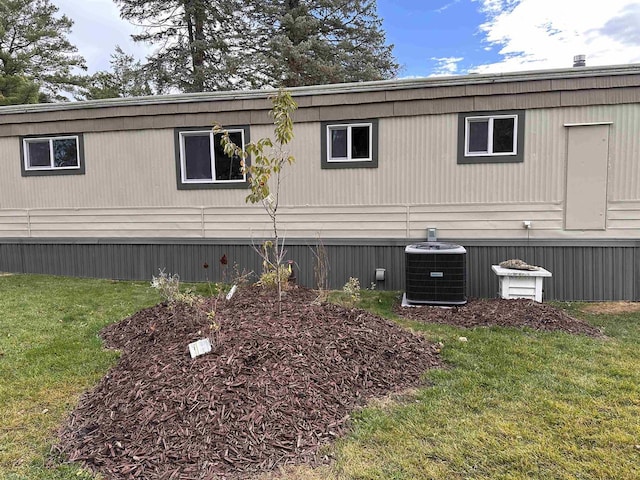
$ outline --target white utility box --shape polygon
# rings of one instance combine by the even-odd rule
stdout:
[[[533,300],[542,303],[543,277],[552,277],[552,273],[540,267],[536,270],[523,270],[504,268],[497,265],[492,265],[492,269],[499,279],[499,289],[501,298],[506,299],[511,299],[524,298]]]

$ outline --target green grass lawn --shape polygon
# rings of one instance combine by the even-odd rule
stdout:
[[[81,393],[96,383],[116,360],[116,352],[103,350],[96,334],[102,327],[158,302],[159,298],[148,282],[138,283],[28,275],[0,276],[0,479],[41,479],[92,478],[78,473],[78,468],[46,469],[49,450],[57,428],[67,412],[72,409]]]
[[[444,344],[442,355],[451,368],[427,373],[431,386],[412,392],[400,401],[380,401],[354,415],[351,433],[330,450],[336,461],[333,466],[313,470],[302,467],[285,475],[286,479],[524,479],[640,479],[640,313],[600,315],[582,313],[583,304],[561,305],[572,313],[604,328],[609,340],[500,328],[465,329],[400,321],[404,325]],[[96,334],[103,326],[160,300],[147,282],[139,283],[24,275],[0,277],[0,479],[93,479],[76,466],[47,467],[48,454],[56,429],[83,390],[91,387],[117,359],[116,353],[103,350]],[[389,317],[396,295],[389,292],[363,292],[362,306]],[[468,342],[458,342],[460,336],[468,337]]]

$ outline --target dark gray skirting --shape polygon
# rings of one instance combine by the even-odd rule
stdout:
[[[152,239],[1,239],[0,244],[0,271],[136,280],[149,280],[163,267],[167,273],[178,273],[184,281],[222,280],[223,270],[219,260],[224,254],[227,259],[227,279],[235,262],[240,270],[261,271],[261,261],[248,240]],[[491,270],[491,265],[510,258],[520,258],[530,264],[539,265],[552,272],[553,277],[544,281],[544,298],[548,300],[640,300],[640,240],[582,240],[578,241],[558,240],[488,240],[442,239],[467,248],[467,292],[469,297],[496,297],[499,283]],[[377,289],[404,290],[404,247],[422,239],[396,240],[377,240],[345,239],[324,241],[330,264],[330,288],[341,288],[351,276],[359,278],[362,288],[369,287],[375,280],[375,268],[386,269],[385,282],[377,282]],[[287,259],[295,260],[297,280],[303,285],[314,286],[313,257],[310,247],[315,246],[315,240],[287,240]],[[209,269],[202,268],[207,262]]]

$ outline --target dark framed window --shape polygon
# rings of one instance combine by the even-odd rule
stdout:
[[[67,134],[54,136],[30,136],[20,137],[21,151],[21,170],[23,176],[85,174],[83,139],[82,134]]]
[[[321,165],[322,169],[339,168],[376,168],[378,164],[378,119],[373,119],[365,120],[334,122],[321,122]]]
[[[231,157],[225,154],[221,144],[222,134],[215,134],[211,128],[189,128],[175,130],[176,155],[178,189],[224,188],[245,188],[248,184],[242,165],[242,159],[238,156]],[[235,144],[244,149],[245,145],[249,142],[249,129],[247,125],[238,127],[224,127],[229,133],[230,138]]]
[[[502,112],[464,113],[459,114],[458,129],[458,163],[489,163],[522,162],[524,149],[524,133],[525,115],[524,111],[500,111]]]

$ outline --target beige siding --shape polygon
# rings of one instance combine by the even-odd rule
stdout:
[[[609,201],[640,200],[640,104],[620,106],[611,110],[611,119],[613,123],[610,130],[609,158],[610,162],[610,187]]]
[[[4,209],[0,208],[0,238],[21,237],[28,237],[30,233],[28,212],[25,210],[20,210]]]
[[[73,208],[80,207],[103,208],[124,206],[131,207],[226,205],[238,205],[244,202],[245,192],[240,190],[209,190],[187,191],[177,189],[174,133],[173,129],[84,134],[84,142],[86,173],[82,175],[21,177],[19,143],[17,138],[0,138],[0,160],[7,168],[7,174],[0,177],[0,204],[2,208],[48,208],[52,207]]]
[[[609,230],[601,232],[567,232],[562,230],[563,208],[562,204],[540,203],[493,205],[454,205],[410,206],[384,205],[373,208],[365,206],[298,207],[281,209],[279,219],[281,236],[287,239],[301,238],[312,239],[319,236],[324,239],[340,238],[393,239],[425,239],[427,228],[437,228],[439,238],[532,238],[635,238],[640,224],[640,201],[633,204],[617,204],[610,213]],[[38,209],[18,211],[2,210],[0,214],[0,230],[3,238],[195,238],[261,238],[271,236],[271,223],[261,207],[237,206],[236,207],[113,209]],[[528,231],[522,227],[524,219],[530,221],[533,227]]]
[[[607,225],[608,230],[616,231],[625,236],[625,234],[633,234],[637,236],[637,233],[640,229],[640,201],[618,201],[616,202],[610,202],[609,205]]]
[[[291,171],[285,187],[287,204],[332,205],[420,204],[472,204],[512,202],[557,202],[562,200],[564,144],[562,118],[556,118],[556,125],[549,125],[544,116],[534,113],[527,117],[527,137],[525,141],[525,162],[514,164],[457,165],[457,115],[422,116],[379,120],[379,167],[375,169],[343,169],[319,170],[320,128],[318,124],[297,125],[298,138],[304,139],[292,150],[299,162]],[[549,133],[554,134],[554,141],[549,141]]]
[[[404,238],[407,230],[406,208],[394,206],[380,206],[374,209],[355,207],[339,206],[330,208],[310,207],[282,208],[279,212],[280,232],[284,237],[297,238],[313,238],[319,235],[323,238],[363,237],[382,238]],[[205,211],[205,222],[206,236],[213,238],[245,237],[250,234],[256,237],[270,236],[272,231],[270,220],[261,208],[236,207],[222,210],[210,208]]]
[[[298,162],[284,172],[281,220],[287,236],[312,238],[319,234],[324,238],[424,238],[426,227],[437,227],[440,236],[483,238],[580,238],[584,233],[562,231],[567,144],[567,123],[610,122],[608,231],[588,234],[608,238],[634,238],[640,219],[640,104],[526,110],[524,163],[457,165],[457,114],[426,115],[379,119],[379,168],[322,170],[320,166],[320,122],[296,123],[296,138],[290,149]],[[263,236],[269,233],[269,222],[261,207],[245,205],[246,190],[177,190],[173,128],[147,130],[92,133],[84,134],[86,175],[22,177],[20,171],[20,153],[18,137],[0,139],[0,161],[4,171],[0,179],[0,235],[6,237],[166,237],[211,238]],[[251,126],[252,140],[272,134],[272,126]],[[521,227],[524,219],[534,223],[529,233]]]
[[[290,172],[285,188],[287,203],[316,205],[333,204],[373,205],[378,204],[490,204],[510,202],[562,202],[564,198],[566,159],[566,123],[613,122],[610,141],[610,200],[640,199],[640,136],[627,133],[640,131],[640,105],[627,105],[538,109],[526,111],[525,142],[525,161],[521,163],[460,165],[456,164],[457,114],[380,119],[379,169],[319,170],[320,124],[296,124],[297,140],[292,150],[299,162]]]
[[[18,137],[7,137],[5,138],[0,138],[0,165],[2,168],[2,174],[0,174],[0,209],[29,207],[29,204],[20,203],[22,200],[22,195],[18,200],[14,197],[19,194],[19,191],[31,190],[31,185],[26,184],[21,176],[21,171],[20,164],[21,160],[20,155],[20,143]]]
[[[441,205],[425,206],[415,206],[410,208],[410,238],[418,238],[426,236],[426,228],[437,228],[439,237],[460,238],[484,238],[522,237],[526,238],[527,232],[523,227],[523,221],[527,220],[532,222],[532,229],[527,233],[540,236],[562,228],[562,205],[545,203],[537,204],[533,203],[523,204],[511,203],[497,206],[465,204],[452,206]]]
[[[136,209],[122,209],[106,208],[104,209],[34,209],[29,212],[32,237],[201,237],[203,232],[202,225],[202,209],[192,208]]]

